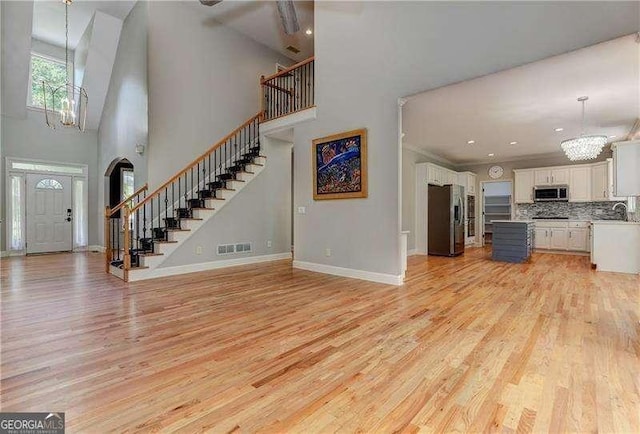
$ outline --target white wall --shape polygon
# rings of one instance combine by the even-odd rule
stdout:
[[[261,137],[261,153],[268,158],[263,171],[224,206],[214,217],[183,243],[160,267],[167,267],[232,259],[251,256],[258,256],[291,252],[291,154],[292,144],[271,138]],[[230,244],[250,241],[253,246],[253,252],[248,254],[217,255],[217,244]],[[196,255],[197,246],[202,247],[202,254]],[[267,240],[272,242],[271,247],[267,247]]]
[[[45,123],[43,114],[38,111],[29,110],[25,119],[2,117],[2,130],[1,134],[2,146],[2,159],[1,163],[4,171],[6,157],[11,157],[73,163],[87,164],[89,176],[88,230],[89,240],[89,245],[95,245],[98,241],[97,235],[98,215],[97,187],[98,183],[97,160],[97,131],[79,132],[75,129],[63,129],[51,130]],[[6,222],[5,209],[3,205],[0,218]],[[3,187],[2,192],[2,204],[6,203],[5,199],[6,193]],[[4,232],[0,250],[5,250]]]
[[[275,73],[275,63],[292,64],[290,60],[237,32],[199,14],[197,8],[192,8],[180,2],[149,2],[149,181],[151,187],[159,185],[207,149],[260,110],[259,76]]]
[[[86,129],[98,129],[108,90],[122,26],[122,20],[96,10],[91,26],[83,36],[82,44],[89,31],[88,51],[80,53],[78,57],[82,58],[86,53],[86,61],[83,66],[82,77],[76,78],[76,84],[81,85],[86,91],[89,97],[87,106]],[[83,65],[79,65],[76,69],[80,70]]]
[[[105,204],[104,174],[111,162],[116,158],[127,158],[134,166],[136,189],[147,181],[147,152],[140,155],[135,152],[136,144],[148,145],[148,94],[147,71],[147,2],[140,1],[134,7],[124,21],[100,124],[98,135],[98,204],[103,208]],[[102,214],[98,214],[98,240],[102,245],[104,228]]]

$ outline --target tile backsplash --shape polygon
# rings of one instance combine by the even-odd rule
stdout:
[[[587,202],[583,203],[555,202],[539,202],[531,204],[515,204],[515,219],[530,219],[534,217],[565,217],[576,220],[625,220],[625,211],[624,207],[618,207],[615,211],[611,209],[616,202]]]

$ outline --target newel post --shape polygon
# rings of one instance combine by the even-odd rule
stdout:
[[[108,273],[110,272],[110,265],[112,258],[113,253],[111,247],[110,230],[110,226],[111,208],[108,206],[106,206],[105,211],[104,233],[105,251],[105,272]]]
[[[130,236],[131,238],[129,221],[130,219],[130,209],[128,204],[123,205],[124,214],[123,212],[124,217],[123,221],[124,227],[124,239],[123,243],[124,251],[124,260],[123,264],[124,272],[124,280],[128,282],[129,269],[131,268],[130,245]]]

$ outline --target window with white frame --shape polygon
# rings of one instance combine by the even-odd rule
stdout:
[[[45,104],[45,91],[42,83],[45,82],[54,89],[65,84],[67,80],[67,75],[66,66],[64,62],[48,56],[32,53],[31,55],[29,84],[28,91],[28,99],[27,104],[32,107],[40,108],[44,108]],[[53,107],[53,104],[51,92],[47,88],[46,97],[46,103],[48,108],[58,109],[61,107]],[[57,101],[58,105],[61,102]]]

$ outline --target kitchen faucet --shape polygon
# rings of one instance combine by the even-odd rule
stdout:
[[[615,204],[614,204],[612,208],[613,211],[615,211],[619,205],[625,206],[624,207],[626,212],[625,215],[625,220],[628,220],[628,205],[623,202],[619,202]]]

